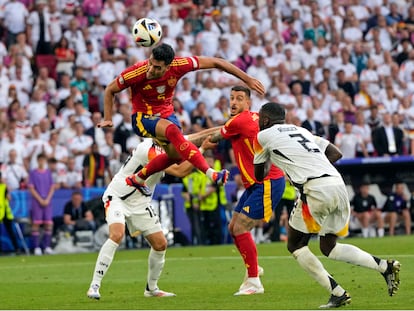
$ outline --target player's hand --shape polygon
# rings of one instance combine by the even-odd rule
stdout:
[[[102,128],[109,127],[113,127],[113,122],[110,120],[104,120],[100,122],[97,125],[97,127]]]
[[[249,88],[254,90],[260,94],[260,95],[264,95],[266,90],[265,89],[265,88],[261,81],[255,78],[251,77],[246,83]]]
[[[217,146],[217,143],[214,143],[210,141],[211,137],[211,135],[209,135],[209,136],[205,138],[206,139],[202,142],[201,146],[204,150],[213,149]]]

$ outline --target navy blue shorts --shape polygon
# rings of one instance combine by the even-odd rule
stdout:
[[[285,177],[280,177],[282,178],[263,181],[263,184],[254,184],[244,191],[234,211],[244,214],[250,218],[257,220],[263,219],[264,221],[269,222],[273,212],[281,199],[284,192],[285,184]]]
[[[138,112],[131,116],[132,118],[132,123],[133,129],[136,134],[141,137],[156,138],[156,126],[159,120],[164,119],[159,116],[155,115],[150,115]],[[180,123],[174,113],[169,116],[169,117],[165,118],[177,126],[181,129]]]

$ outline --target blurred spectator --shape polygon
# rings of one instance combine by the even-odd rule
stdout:
[[[76,17],[72,17],[69,22],[69,24],[68,29],[64,31],[63,35],[68,41],[68,48],[72,50],[77,54],[79,54],[85,51],[86,50],[85,41],[85,40],[78,21]]]
[[[25,164],[24,159],[26,156],[26,148],[24,145],[25,141],[19,140],[16,135],[16,129],[10,126],[5,136],[1,139],[0,150],[0,163],[7,163],[11,160],[9,159],[11,149],[15,150],[17,156],[16,159],[16,163],[21,165]]]
[[[96,143],[93,143],[91,147],[89,152],[83,156],[83,160],[82,164],[83,170],[83,176],[84,186],[88,188],[91,187],[97,187],[101,188],[107,185],[106,180],[110,180],[112,178],[112,174],[110,168],[108,159],[100,153],[98,147]]]
[[[363,111],[358,111],[356,114],[355,123],[353,126],[353,132],[361,137],[366,147],[366,150],[369,156],[374,156],[374,151],[375,153],[374,147],[372,141],[372,132],[370,127],[366,122],[364,116]],[[363,157],[363,151],[360,146],[357,146],[357,154],[356,152],[357,157]]]
[[[184,134],[188,134],[190,132],[191,124],[190,116],[184,108],[180,100],[176,97],[173,97],[173,102],[175,114],[176,115],[181,126],[181,128]]]
[[[82,193],[78,191],[74,191],[71,196],[70,201],[65,204],[63,214],[63,230],[70,233],[74,237],[76,231],[87,231],[91,230],[94,231],[96,227],[93,214],[87,207],[83,199]]]
[[[9,191],[19,190],[23,190],[27,188],[28,177],[28,173],[24,165],[17,163],[16,158],[17,160],[17,153],[15,149],[11,149],[8,154],[8,161],[3,163],[0,171],[2,178],[6,184]]]
[[[312,107],[311,107],[306,110],[306,119],[302,122],[301,126],[307,129],[313,134],[318,136],[325,137],[325,131],[324,127],[322,123],[314,119],[314,111]]]
[[[82,68],[85,80],[91,82],[93,78],[92,72],[96,67],[100,61],[100,58],[99,51],[95,50],[93,45],[91,41],[86,41],[86,51],[78,55],[76,59],[76,66]]]
[[[128,105],[121,105],[119,109],[120,112],[122,116],[122,120],[120,124],[115,128],[114,135],[114,142],[120,145],[121,147],[122,152],[124,155],[123,159],[126,159],[126,157],[129,153],[127,146],[127,142],[128,138],[135,136],[132,127],[131,119],[130,110]]]
[[[377,232],[379,238],[384,236],[384,222],[382,217],[381,210],[378,206],[374,196],[369,193],[369,183],[362,183],[359,187],[359,191],[355,194],[351,200],[352,213],[358,220],[361,226],[362,236],[365,238],[371,237],[375,237]],[[376,224],[376,230],[373,235],[371,235],[370,228],[373,224]]]
[[[35,9],[30,14],[27,21],[27,30],[29,42],[31,42],[34,53],[37,55],[53,54],[53,51],[51,41],[51,18],[48,11],[45,9],[47,6],[47,0],[36,0]]]
[[[121,156],[122,152],[120,144],[114,143],[113,136],[113,130],[111,129],[107,129],[104,133],[104,138],[105,140],[103,145],[102,146],[98,146],[99,153],[105,157],[108,161],[109,165],[109,171],[112,172],[117,172],[119,169],[121,165]]]
[[[388,195],[387,199],[382,210],[385,214],[384,220],[389,226],[389,235],[391,236],[395,235],[396,230],[398,221],[402,220],[405,234],[410,235],[411,233],[411,217],[408,204],[409,197],[407,195],[405,191],[405,183],[399,181],[394,184],[394,189],[392,193]]]
[[[50,156],[54,158],[59,162],[65,165],[66,165],[69,159],[69,152],[65,144],[59,144],[59,133],[56,131],[52,131],[50,134],[49,145],[51,149]]]
[[[192,132],[199,132],[200,130],[209,128],[213,127],[213,123],[209,114],[206,108],[206,104],[202,101],[200,101],[192,112],[191,115]]]
[[[377,105],[373,104],[372,106],[371,104],[369,111],[369,115],[366,119],[367,124],[370,126],[371,130],[372,131],[376,129],[382,125],[382,119],[379,113],[379,109]]]
[[[40,125],[36,124],[32,126],[32,134],[26,146],[27,163],[29,163],[29,170],[33,170],[33,169],[37,168],[38,162],[38,158],[37,160],[38,155],[42,154],[49,158],[52,153],[52,149],[48,142],[43,140],[40,135]]]
[[[353,128],[353,124],[349,121],[345,121],[344,128],[344,132],[339,132],[335,137],[335,145],[340,149],[344,159],[355,158],[356,156],[357,147],[359,146],[361,150],[363,157],[367,157],[369,156],[364,142],[362,138],[359,134],[354,133]]]
[[[81,189],[82,187],[83,175],[81,170],[76,169],[76,163],[74,158],[69,158],[67,163],[67,167],[65,173],[64,179],[62,183],[62,188],[69,189]]]
[[[372,131],[372,140],[373,144],[378,156],[384,156],[403,155],[403,143],[404,133],[400,128],[393,126],[391,114],[389,112],[385,112],[382,117],[382,125]]]
[[[79,67],[77,67],[74,73],[74,77],[71,81],[70,85],[73,87],[75,86],[79,91],[80,92],[82,97],[83,107],[88,110],[89,110],[89,96],[88,91],[89,93],[90,86],[88,82],[84,77],[83,69]]]
[[[37,157],[37,168],[30,171],[28,188],[32,196],[31,207],[32,235],[34,254],[38,256],[43,254],[53,254],[53,251],[51,247],[51,241],[53,228],[51,200],[55,191],[55,187],[51,172],[47,167],[47,158],[45,154],[40,153]],[[43,225],[44,232],[43,233],[43,240],[40,242],[40,226]]]
[[[1,16],[6,32],[6,46],[8,47],[16,42],[16,38],[19,33],[26,31],[26,20],[29,16],[29,13],[26,7],[19,1],[15,0],[11,0],[4,3],[4,5]]]
[[[50,29],[51,41],[52,45],[55,45],[61,38],[63,34],[63,29],[61,21],[61,12],[58,6],[58,1],[56,0],[49,0],[48,3],[49,3],[48,8],[48,12],[50,16]]]
[[[244,71],[248,71],[247,70],[250,66],[254,64],[255,60],[255,59],[250,53],[250,44],[247,42],[246,42],[241,45],[241,54],[240,54],[235,62],[235,65],[239,68]]]
[[[75,133],[75,137],[71,138],[66,142],[70,150],[71,156],[75,157],[76,165],[76,169],[82,169],[83,165],[84,157],[90,154],[92,149],[93,139],[89,136],[84,134],[84,128],[81,122],[75,121],[74,125]]]
[[[55,184],[55,188],[56,190],[61,189],[66,177],[66,166],[62,163],[58,162],[55,158],[51,157],[47,160],[47,165],[52,175],[53,183]]]
[[[57,65],[56,70],[58,74],[67,74],[70,78],[73,73],[73,69],[75,62],[75,50],[69,46],[69,41],[66,37],[62,36],[55,46],[54,51],[55,56],[57,60]]]

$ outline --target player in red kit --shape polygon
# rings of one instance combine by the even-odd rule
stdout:
[[[258,182],[255,177],[253,161],[254,157],[253,142],[256,136],[259,131],[258,114],[250,111],[250,90],[242,86],[236,86],[231,89],[230,100],[230,107],[231,117],[222,128],[220,133],[212,136],[211,141],[215,142],[222,138],[230,140],[232,145],[236,162],[240,172],[245,189],[235,209],[229,225],[229,231],[245,263],[247,270],[247,276],[235,295],[243,295],[260,294],[265,291],[259,277],[258,257],[256,245],[250,232],[255,226],[260,224],[262,221],[269,222],[274,209],[281,199],[285,186],[284,172],[275,166],[272,166],[269,173],[263,182]]]
[[[247,86],[261,94],[265,92],[264,87],[260,81],[250,76],[232,64],[220,58],[195,56],[191,57],[176,57],[173,49],[168,44],[161,44],[153,49],[149,59],[135,64],[125,70],[106,87],[104,97],[104,120],[97,125],[101,127],[113,127],[112,117],[113,96],[126,88],[130,89],[132,105],[132,123],[135,132],[138,136],[156,138],[165,149],[167,153],[159,155],[138,172],[126,179],[127,184],[136,188],[143,194],[149,196],[152,191],[144,184],[147,177],[183,160],[187,160],[197,168],[203,172],[217,184],[223,184],[227,182],[229,172],[225,170],[218,172],[208,166],[206,161],[195,145],[185,139],[181,131],[180,125],[175,115],[172,100],[174,96],[175,88],[180,78],[190,71],[215,68],[220,69],[233,75],[245,82]]]

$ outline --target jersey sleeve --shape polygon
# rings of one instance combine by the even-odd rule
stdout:
[[[319,136],[314,135],[315,142],[321,150],[321,151],[325,152],[326,150],[326,149],[330,143],[329,141]]]
[[[221,134],[224,139],[228,139],[235,136],[239,135],[241,131],[240,130],[240,119],[238,114],[227,121],[221,129]]]
[[[257,136],[255,138],[253,142],[253,146],[255,154],[254,157],[254,164],[261,164],[267,162],[269,158],[269,154],[267,149],[265,147],[264,149],[261,143],[260,144],[261,133],[259,132]]]

